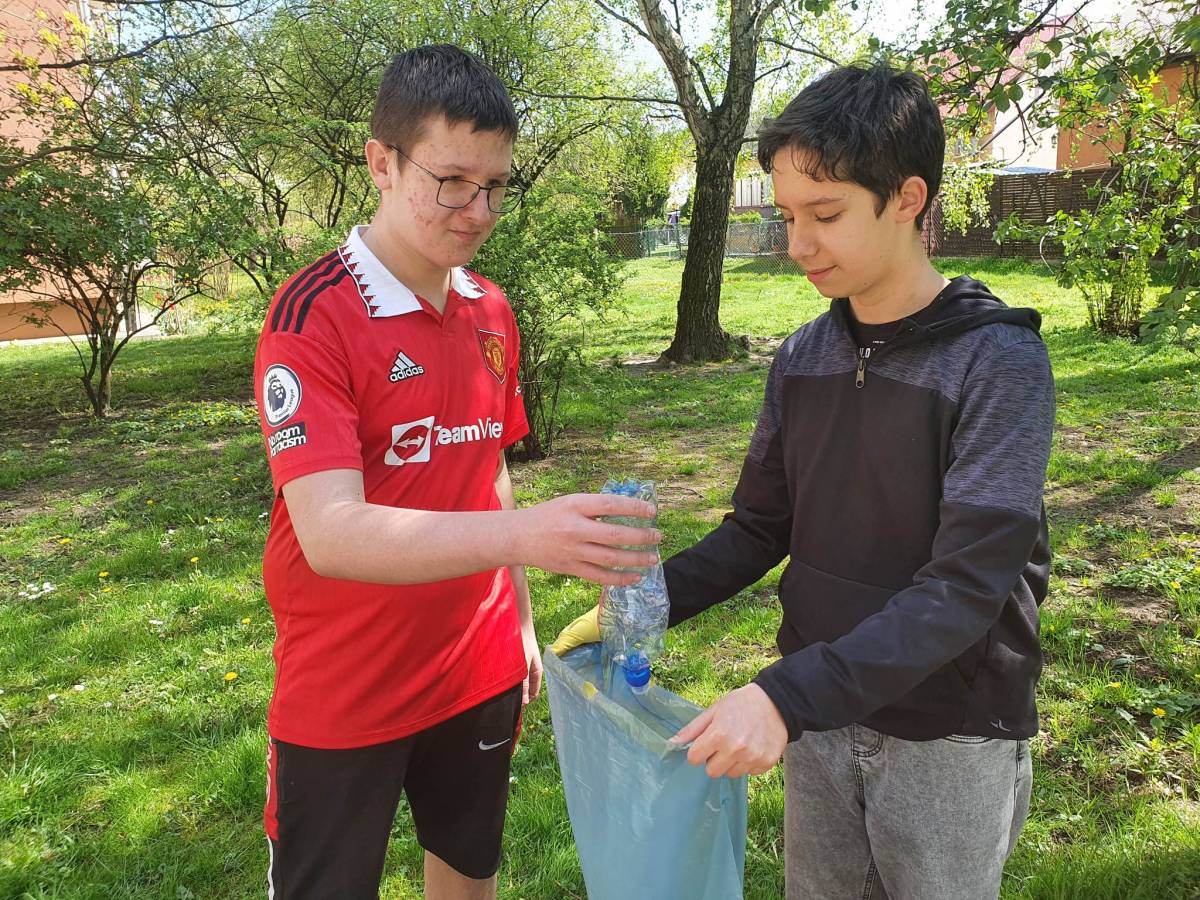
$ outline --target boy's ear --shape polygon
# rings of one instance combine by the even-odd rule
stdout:
[[[365,145],[365,154],[370,175],[375,184],[380,191],[388,190],[391,186],[390,172],[397,162],[391,149],[377,139],[371,138]]]
[[[895,196],[894,216],[896,222],[901,224],[915,221],[925,205],[928,195],[928,187],[924,179],[918,176],[910,176],[904,180]]]

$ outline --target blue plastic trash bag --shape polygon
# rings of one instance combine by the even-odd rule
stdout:
[[[741,900],[743,893],[747,808],[747,778],[709,778],[703,767],[688,765],[685,749],[667,740],[699,712],[700,708],[653,683],[645,693],[634,695],[623,677],[612,677],[609,696],[600,690],[600,644],[588,644],[559,658],[547,649],[544,664],[556,746],[569,814],[589,900]]]

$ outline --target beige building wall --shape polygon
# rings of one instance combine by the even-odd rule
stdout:
[[[1057,153],[1057,168],[1062,169],[1079,169],[1111,165],[1111,152],[1119,152],[1123,147],[1123,141],[1120,135],[1108,135],[1100,126],[1082,129],[1063,129],[1059,135]],[[1197,61],[1175,63],[1159,72],[1161,77],[1160,89],[1166,93],[1168,103],[1176,102],[1184,83],[1185,76],[1194,77]]]

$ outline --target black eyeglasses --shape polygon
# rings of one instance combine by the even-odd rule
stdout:
[[[486,186],[455,176],[439,176],[415,161],[396,146],[386,143],[389,148],[427,174],[438,182],[437,203],[445,208],[458,209],[465,208],[473,202],[480,191],[486,192],[488,208],[494,213],[499,215],[513,211],[520,204],[525,192],[524,186],[512,182],[500,185]]]

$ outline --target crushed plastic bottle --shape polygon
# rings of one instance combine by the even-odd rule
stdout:
[[[620,481],[609,479],[601,489],[600,493],[631,497],[649,502],[657,506],[656,484],[652,481],[641,481],[630,479]],[[657,528],[657,516],[651,519],[628,516],[607,516],[600,519],[606,522],[636,528]],[[655,545],[633,545],[624,548],[641,551],[658,551]]]
[[[634,585],[606,587],[602,593],[599,616],[602,645],[602,676],[605,690],[610,690],[613,665],[620,665],[630,689],[639,694],[645,691],[650,681],[652,661],[661,654],[669,615],[669,603],[661,561],[644,570],[642,578]],[[630,480],[620,482],[611,480],[604,485],[602,492],[634,497],[657,504],[657,497],[654,482]],[[605,520],[637,527],[649,527],[646,520],[629,517],[613,517]],[[655,546],[632,548],[658,553]]]

